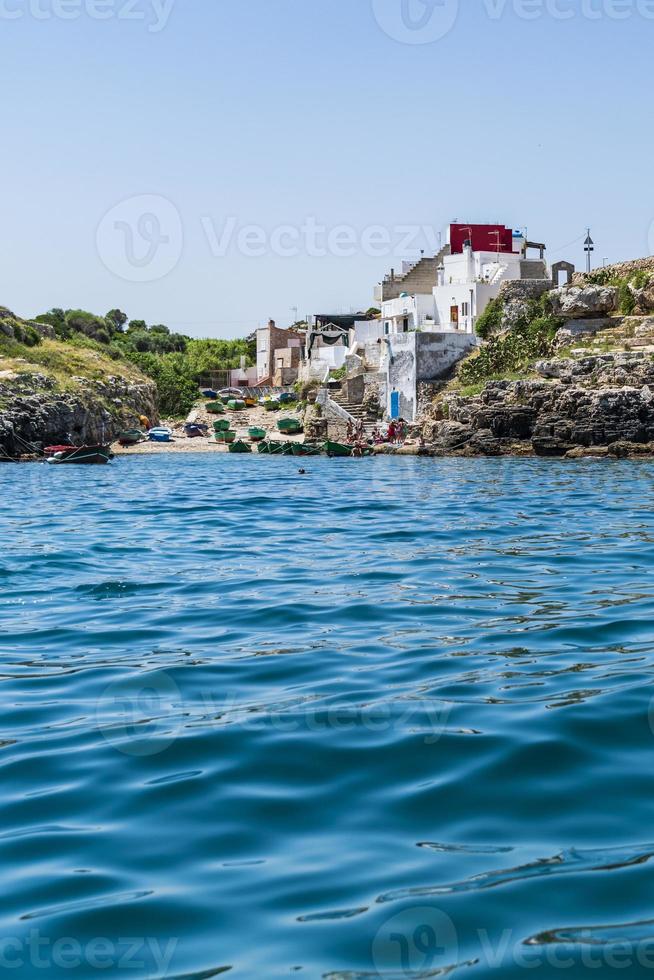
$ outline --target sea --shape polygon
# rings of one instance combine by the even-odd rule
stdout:
[[[380,458],[356,460],[196,454],[122,457],[106,467],[0,466],[0,976],[23,978],[297,978],[353,980],[453,977],[457,980],[654,976],[654,465],[648,461]]]

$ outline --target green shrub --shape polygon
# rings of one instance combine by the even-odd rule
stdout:
[[[504,307],[501,299],[497,298],[490,301],[485,310],[478,319],[476,323],[476,332],[478,336],[485,340],[489,338],[500,330],[501,326]]]
[[[185,356],[178,353],[159,355],[148,353],[133,354],[130,358],[142,371],[154,380],[157,387],[158,406],[162,416],[180,417],[188,414],[198,397],[198,388]]]
[[[21,322],[14,322],[14,332],[16,340],[21,343],[30,348],[38,346],[41,342],[42,338],[37,329],[29,324]]]
[[[621,280],[618,288],[619,292],[619,309],[622,314],[627,316],[632,314],[636,307],[636,300],[630,288],[628,280]]]
[[[631,284],[637,289],[643,289],[648,286],[651,278],[650,273],[645,270],[638,270],[631,278]]]
[[[479,352],[462,363],[458,373],[458,379],[463,386],[475,386],[488,381],[504,377],[508,374],[527,374],[537,359],[549,356],[553,353],[553,340],[563,322],[560,318],[544,315],[539,315],[533,318],[526,317],[516,325],[512,331],[502,336],[492,336],[484,345]],[[536,300],[531,310],[541,309],[541,304]]]

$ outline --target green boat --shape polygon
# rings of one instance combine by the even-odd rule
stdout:
[[[230,423],[228,419],[221,419],[214,422],[214,429],[216,432],[225,431],[229,431]]]
[[[228,401],[228,408],[232,411],[244,411],[247,407],[244,401],[237,399],[232,399]]]
[[[234,443],[236,439],[236,432],[227,430],[223,430],[215,433],[215,438],[216,442],[223,444],[227,444]]]
[[[325,444],[324,449],[328,456],[335,457],[351,457],[353,453],[353,446],[333,442],[328,440]]]
[[[264,402],[264,409],[268,412],[272,412],[280,410],[280,404],[276,401],[269,400]]]
[[[303,429],[302,423],[296,419],[289,418],[278,420],[277,425],[280,432],[288,435],[301,433]]]
[[[292,451],[294,456],[302,457],[311,456],[317,456],[321,454],[322,450],[320,445],[313,443],[294,443],[292,446]]]
[[[140,430],[132,429],[124,431],[120,435],[118,441],[121,446],[125,448],[136,445],[145,439],[145,434]]]
[[[252,452],[251,446],[241,440],[237,440],[230,445],[229,446],[229,452],[236,454],[244,454]]]
[[[271,441],[269,444],[269,454],[274,455],[293,455],[293,444],[279,441]]]
[[[206,404],[206,411],[210,414],[214,414],[219,415],[224,414],[225,410],[224,405],[221,401],[214,401]]]
[[[263,429],[255,427],[251,427],[248,431],[249,436],[252,442],[260,442],[266,439],[266,431]]]
[[[270,454],[270,444],[266,441],[257,443],[257,449],[258,453],[263,454]]]
[[[280,404],[290,404],[298,401],[298,396],[293,393],[283,393],[279,395],[279,400]]]

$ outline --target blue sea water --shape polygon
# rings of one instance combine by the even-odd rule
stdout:
[[[654,969],[654,465],[638,462],[497,460],[306,460],[304,477],[294,459],[196,455],[122,458],[107,468],[0,467],[0,870],[0,974],[13,977],[358,978],[489,977],[650,976]]]

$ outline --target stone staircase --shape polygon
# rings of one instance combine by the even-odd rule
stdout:
[[[339,391],[332,391],[330,394],[331,399],[347,412],[357,423],[363,423],[364,430],[366,438],[370,438],[375,428],[380,424],[376,417],[371,415],[366,409],[364,405],[352,403],[347,401],[343,393]]]

